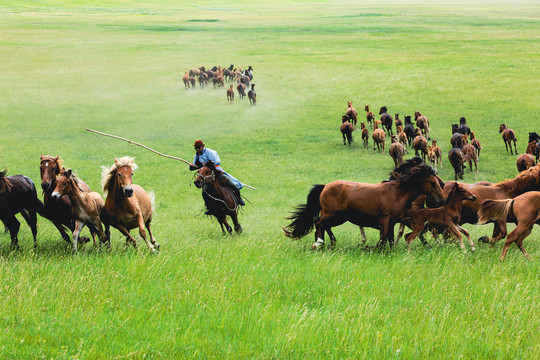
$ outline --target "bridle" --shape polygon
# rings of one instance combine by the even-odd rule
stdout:
[[[238,207],[238,202],[237,204],[236,198],[227,187],[224,187],[225,190],[228,191],[232,198],[234,203],[234,207],[232,208],[231,209],[223,199],[217,198],[212,195],[206,190],[205,186],[203,186],[202,189],[205,194],[209,197],[215,201],[221,202],[229,211],[234,212],[236,211]],[[215,182],[216,179],[215,170],[212,170],[210,175],[206,175],[206,176],[199,173],[197,173],[203,180],[204,184],[208,184],[214,182]]]

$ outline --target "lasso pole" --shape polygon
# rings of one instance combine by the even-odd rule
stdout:
[[[191,165],[191,163],[181,158],[161,153],[149,147],[131,140],[114,135],[113,135],[98,131],[87,128],[84,129],[88,131],[101,135],[110,137],[127,142],[130,144],[139,146],[157,154],[164,157],[176,160],[181,161],[189,165]],[[247,184],[243,184],[244,186],[253,190],[257,189]]]

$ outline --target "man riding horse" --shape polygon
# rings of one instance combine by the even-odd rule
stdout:
[[[196,153],[193,163],[189,164],[189,169],[192,171],[202,168],[206,162],[211,161],[215,164],[216,169],[220,171],[217,176],[220,182],[228,186],[235,196],[239,205],[243,206],[245,203],[242,198],[240,192],[244,185],[238,180],[223,170],[220,165],[221,163],[220,158],[217,152],[211,149],[207,148],[202,140],[199,139],[195,141],[194,146]],[[206,210],[205,215],[212,215],[210,210]]]

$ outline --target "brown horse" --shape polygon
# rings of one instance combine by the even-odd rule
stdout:
[[[393,119],[391,115],[387,113],[387,108],[388,107],[384,106],[380,108],[379,115],[381,115],[380,121],[386,130],[389,136],[393,134],[392,130],[393,120]]]
[[[19,249],[17,236],[20,228],[20,223],[15,216],[18,212],[22,215],[32,232],[34,243],[34,248],[37,248],[37,218],[36,213],[42,214],[43,210],[43,203],[37,198],[37,194],[35,186],[32,180],[26,176],[22,175],[17,175],[7,176],[7,169],[0,172],[0,219],[6,228],[10,233],[12,247]]]
[[[43,216],[50,220],[60,232],[64,240],[72,245],[72,241],[65,231],[67,227],[72,233],[75,229],[75,220],[72,213],[72,205],[69,196],[65,195],[59,198],[51,197],[56,185],[57,176],[63,171],[62,159],[58,156],[54,157],[41,155],[40,162],[41,186],[43,190],[44,201]],[[81,179],[73,175],[74,180],[76,181],[80,190],[86,192],[90,192],[89,186]],[[81,237],[79,242],[84,243],[90,240],[85,237]]]
[[[187,71],[186,71],[184,76],[182,78],[183,83],[184,83],[186,91],[189,87],[190,89],[190,76],[189,76]]]
[[[477,166],[478,159],[476,149],[473,145],[469,144],[467,144],[463,146],[461,150],[463,154],[463,163],[467,163],[468,162],[470,170],[471,174],[472,172],[472,165],[474,162],[476,173],[478,173]]]
[[[375,151],[375,147],[376,145],[379,153],[384,152],[385,144],[385,139],[386,135],[383,129],[377,128],[381,121],[377,120],[374,124],[374,130],[372,134],[372,138],[374,143],[374,149]]]
[[[394,166],[397,167],[403,163],[404,162],[403,158],[405,153],[405,150],[403,146],[399,141],[397,136],[396,135],[392,135],[391,140],[391,144],[389,148],[389,154],[392,158],[394,162]]]
[[[516,144],[517,138],[516,138],[513,130],[508,128],[505,124],[500,124],[499,131],[499,133],[502,133],[503,140],[505,144],[506,150],[507,152],[509,146],[510,148],[511,155],[513,155],[511,143],[513,140],[514,144],[514,149],[517,156],[517,151]]]
[[[256,105],[257,99],[257,95],[255,91],[255,84],[251,84],[251,88],[248,92],[248,98],[250,102],[251,105]]]
[[[208,213],[216,217],[221,227],[223,235],[226,229],[231,234],[232,230],[226,218],[227,215],[232,219],[234,226],[234,230],[240,234],[243,230],[238,220],[238,201],[227,185],[228,181],[220,171],[216,169],[213,161],[207,161],[202,168],[197,170],[198,175],[194,182],[195,186],[202,189],[202,196],[208,210]]]
[[[396,130],[400,125],[402,128],[403,124],[403,123],[401,119],[399,119],[399,113],[396,113],[395,116],[395,122]]]
[[[80,189],[77,179],[72,173],[71,169],[63,171],[56,181],[56,185],[51,197],[58,199],[65,195],[69,197],[71,204],[71,209],[75,224],[72,236],[74,254],[78,251],[78,241],[80,232],[85,225],[89,228],[92,234],[94,245],[96,245],[95,236],[97,232],[100,241],[100,245],[107,242],[107,237],[103,231],[102,220],[104,206],[104,202],[100,194],[96,192],[85,192]],[[105,225],[108,234],[108,225]]]
[[[432,144],[430,147],[431,150],[435,153],[438,165],[440,165],[441,169],[443,169],[442,156],[442,151],[440,147],[438,146],[437,145],[437,140],[432,140]]]
[[[427,117],[422,115],[419,111],[415,111],[415,116],[416,126],[421,129],[423,134],[427,139],[428,140],[430,140],[429,133],[430,128],[429,123],[429,121]]]
[[[520,173],[515,178],[497,183],[492,183],[484,181],[472,184],[460,183],[463,186],[477,197],[478,201],[474,202],[464,201],[461,220],[461,224],[466,223],[476,224],[478,221],[478,212],[480,204],[486,200],[498,200],[514,198],[528,191],[540,191],[540,167],[536,166]],[[507,233],[506,228],[506,219],[497,220],[494,228],[492,238],[484,236],[478,240],[484,242],[494,243],[506,237]],[[446,189],[444,194],[448,195]]]
[[[345,115],[349,117],[350,121],[354,126],[356,129],[358,115],[356,110],[352,105],[352,101],[348,101],[348,108],[345,114]]]
[[[479,159],[480,154],[480,150],[484,149],[483,148],[481,145],[480,141],[476,138],[475,132],[471,132],[470,136],[471,140],[471,143],[475,148],[477,152],[478,156]]]
[[[403,131],[402,126],[398,126],[397,129],[398,137],[399,141],[403,146],[407,154],[408,154],[408,142],[406,133]]]
[[[421,194],[426,194],[429,199],[438,204],[442,204],[445,199],[441,188],[442,180],[435,175],[434,171],[416,157],[407,161],[391,172],[389,181],[376,184],[351,182],[342,180],[335,181],[325,185],[315,185],[309,193],[306,204],[299,206],[289,219],[293,221],[284,228],[285,235],[294,239],[298,239],[308,234],[315,227],[315,242],[311,248],[315,249],[324,245],[324,233],[327,232],[331,240],[331,248],[335,245],[336,239],[331,229],[348,221],[362,227],[370,227],[380,229],[380,241],[378,246],[382,248],[387,241],[393,246],[394,226],[399,220],[405,216],[406,209],[411,202]]]
[[[516,162],[518,172],[521,172],[526,170],[533,166],[537,165],[536,164],[534,157],[530,154],[523,154],[518,157],[518,158]]]
[[[130,234],[130,230],[138,227],[140,236],[144,239],[148,247],[152,251],[157,251],[160,247],[152,233],[151,228],[153,205],[153,193],[147,194],[143,188],[138,185],[132,183],[133,171],[139,167],[134,163],[133,157],[126,156],[119,159],[115,159],[115,163],[109,168],[102,166],[102,177],[101,184],[103,189],[103,193],[106,198],[105,203],[106,219],[104,218],[105,223],[114,227],[120,231],[126,238],[126,243],[130,243],[136,248],[136,241]],[[145,226],[150,237],[149,241],[145,230]]]
[[[363,144],[366,149],[368,149],[369,133],[368,129],[366,128],[365,123],[362,122],[361,125],[362,138]]]
[[[349,122],[349,118],[347,115],[343,115],[345,116],[342,116],[342,125],[340,126],[340,130],[342,134],[343,140],[343,145],[346,145],[346,140],[348,141],[349,147],[353,141],[352,133],[354,129],[353,125]]]
[[[458,147],[454,147],[449,151],[448,156],[450,163],[454,170],[455,174],[455,180],[462,179],[464,174],[463,167],[464,169],[463,160],[463,154],[460,148]]]
[[[370,105],[365,105],[366,117],[366,119],[369,125],[373,128],[373,122],[375,121],[375,117],[373,113],[373,112],[370,111],[369,106]]]
[[[238,93],[241,100],[246,96],[245,89],[245,85],[242,83],[238,81],[237,88]]]
[[[234,102],[234,92],[233,85],[231,84],[229,89],[226,90],[227,100],[229,103],[229,104]]]
[[[512,199],[502,200],[489,200],[482,203],[479,210],[479,223],[485,223],[489,221],[510,221],[510,219],[517,224],[516,228],[509,234],[500,256],[500,260],[504,261],[509,247],[514,241],[527,259],[531,260],[531,258],[524,248],[523,244],[523,240],[530,234],[535,223],[540,225],[540,192],[536,191],[530,191]]]
[[[444,228],[446,232],[454,236],[460,243],[461,250],[465,250],[461,233],[467,236],[472,251],[475,251],[475,246],[471,239],[468,231],[459,225],[461,216],[463,200],[475,201],[476,197],[462,186],[455,182],[450,186],[446,185],[450,190],[445,205],[439,208],[427,209],[420,209],[411,214],[406,220],[413,231],[406,237],[407,246],[410,250],[410,243],[424,230],[427,225],[435,226],[439,228]]]
[[[418,135],[413,139],[412,146],[415,151],[415,156],[419,156],[419,152],[425,162],[428,150],[427,145],[427,140],[424,136],[420,135]]]

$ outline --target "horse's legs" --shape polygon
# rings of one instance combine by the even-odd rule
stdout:
[[[453,236],[459,241],[460,248],[465,252],[466,252],[466,250],[463,242],[463,238],[460,232],[455,224],[451,223],[448,225],[448,229]]]
[[[513,140],[514,144],[515,154],[517,155],[516,140]]]
[[[136,240],[131,236],[129,232],[124,226],[120,224],[116,224],[116,226],[115,226],[126,238],[126,244],[131,243],[135,249],[137,246]]]
[[[457,229],[466,236],[470,245],[471,249],[471,251],[475,252],[475,246],[472,240],[468,231],[464,228],[459,225],[457,225]]]
[[[365,227],[359,226],[362,238],[362,240],[360,244],[360,245],[364,246],[367,241],[367,239],[365,233],[364,228]]]
[[[151,251],[156,251],[156,250],[153,244],[149,241],[146,233],[144,221],[141,213],[139,211],[139,213],[137,216],[139,232],[140,236],[143,238],[146,243],[148,247]]]
[[[495,223],[495,226],[493,234],[493,238],[489,239],[488,237],[489,244],[493,244],[506,237],[507,235],[507,225],[506,227],[507,222],[505,218],[504,220],[500,220]]]
[[[330,238],[331,242],[329,247],[327,248],[330,250],[334,249],[336,242],[336,238],[333,233],[330,226],[326,230]]]
[[[230,216],[233,222],[234,226],[234,230],[238,233],[242,233],[243,231],[243,230],[238,220],[238,215],[236,211],[235,211],[231,213]]]
[[[395,245],[397,245],[397,244],[403,235],[404,233],[405,225],[404,223],[400,223],[400,226],[399,226],[397,235],[395,239]]]
[[[424,247],[428,249],[431,249],[431,245],[428,243],[424,237],[424,236],[427,232],[429,229],[427,225],[424,225],[424,227],[420,233],[418,235],[419,238]]]
[[[19,248],[17,235],[20,228],[20,223],[16,218],[14,214],[8,214],[8,216],[4,218],[3,219],[4,224],[9,230],[11,239],[11,243],[12,247],[17,249]]]
[[[148,217],[150,218],[146,221],[145,225],[147,229],[152,243],[157,250],[159,250],[160,246],[159,242],[158,244],[152,232],[151,227],[151,223],[152,217]]]
[[[227,218],[226,220],[226,215],[222,215],[222,217],[216,217],[220,223],[224,225],[226,229],[229,234],[232,234],[232,229],[228,223]]]
[[[78,241],[79,235],[81,231],[84,226],[84,223],[81,222],[77,220],[76,219],[75,226],[72,236],[73,249],[72,250],[74,254],[78,252],[78,248],[77,250],[78,245]]]
[[[343,145],[346,145],[346,140],[345,133],[342,132],[343,141]]]
[[[37,248],[37,218],[36,211],[34,210],[29,211],[25,209],[24,208],[22,212],[21,210],[21,214],[30,228],[32,232],[34,244],[34,249]]]
[[[508,250],[511,244],[515,242],[518,247],[529,260],[532,258],[528,255],[523,247],[523,241],[531,232],[534,222],[531,224],[525,224],[521,223],[509,234],[502,251],[500,257],[500,261],[504,261]]]
[[[417,227],[412,229],[412,232],[407,235],[406,240],[407,246],[407,250],[410,251],[410,246],[412,242],[420,233],[423,229],[424,228],[422,228]]]

